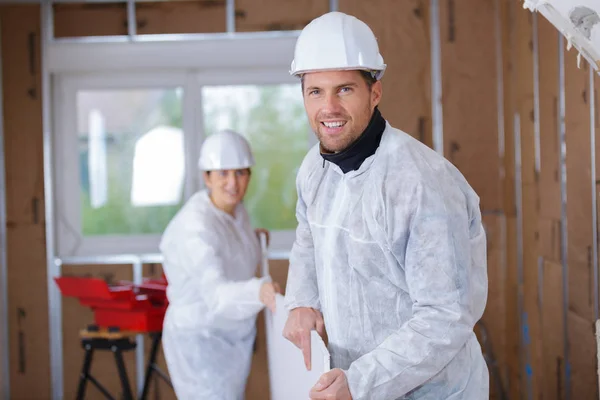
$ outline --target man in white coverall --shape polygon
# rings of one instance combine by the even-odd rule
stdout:
[[[203,144],[199,162],[207,188],[193,195],[168,225],[160,243],[160,249],[164,257],[164,268],[168,283],[167,292],[169,303],[163,326],[163,346],[168,368],[178,400],[243,400],[246,382],[250,369],[254,342],[256,317],[266,304],[274,311],[276,294],[280,288],[267,277],[256,278],[255,274],[261,259],[261,251],[258,238],[251,226],[247,212],[242,202],[250,179],[250,168],[255,162],[246,138],[235,132],[222,131],[209,136]]]
[[[333,11],[315,19],[305,27],[297,41],[290,73],[301,78],[306,113],[320,144],[311,149],[301,164],[297,178],[298,203],[296,239],[291,253],[289,276],[286,291],[286,305],[290,312],[283,335],[303,351],[306,364],[310,369],[310,330],[326,328],[333,369],[322,376],[309,393],[311,399],[361,400],[366,399],[477,400],[489,398],[489,374],[473,328],[483,314],[487,297],[486,240],[479,207],[479,198],[458,170],[444,158],[407,134],[389,125],[377,108],[382,95],[381,79],[386,67],[373,33],[367,25],[354,17]]]

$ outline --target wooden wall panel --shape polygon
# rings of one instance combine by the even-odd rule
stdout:
[[[486,231],[487,241],[488,295],[487,305],[482,320],[487,332],[487,343],[482,340],[481,332],[476,331],[480,336],[480,341],[485,352],[491,352],[490,356],[494,357],[502,385],[507,380],[506,345],[506,303],[505,299],[506,287],[506,267],[504,250],[506,223],[503,216],[490,215],[484,217],[484,226]],[[497,386],[494,371],[490,369],[490,390],[493,395],[492,399],[500,399],[495,390]]]
[[[558,116],[559,76],[558,51],[558,32],[546,19],[538,14],[537,23],[538,27],[540,126],[540,152],[539,201],[540,205],[538,227],[540,234],[540,255],[545,259],[542,274],[542,291],[541,302],[542,320],[543,378],[541,392],[543,399],[557,400],[563,398],[565,385],[564,378],[565,359],[564,354],[564,312],[563,273],[561,247],[561,196],[559,158],[559,133]]]
[[[596,383],[597,375],[592,363],[584,354],[590,350],[589,344],[595,342],[593,325],[594,319],[593,308],[592,233],[592,192],[595,188],[591,181],[591,157],[590,116],[589,65],[582,62],[581,69],[577,68],[576,51],[565,52],[565,97],[566,113],[565,117],[566,139],[567,209],[567,246],[569,301],[568,332],[569,359],[571,370],[571,398],[596,398],[598,387]]]
[[[47,399],[50,393],[49,346],[43,184],[43,158],[40,58],[40,9],[38,5],[10,6],[0,6],[2,61],[4,133],[6,179],[7,217],[7,284],[8,288],[9,364],[11,399]]]
[[[501,210],[500,183],[500,160],[498,144],[498,117],[496,53],[497,45],[497,36],[494,28],[496,23],[496,13],[494,2],[489,0],[440,1],[440,21],[441,43],[444,149],[444,155],[459,168],[481,199],[481,210]]]
[[[507,280],[505,285],[506,317],[506,355],[507,373],[506,390],[509,398],[519,398],[521,389],[520,352],[520,333],[518,300],[519,292],[517,270],[517,214],[515,188],[515,149],[514,124],[515,94],[516,90],[515,77],[515,52],[516,42],[514,33],[515,29],[515,14],[518,8],[516,3],[511,0],[500,0],[498,4],[501,23],[503,95],[504,124],[504,146],[503,159],[504,179],[502,183],[503,201],[503,210],[507,218],[506,243]]]
[[[539,299],[539,276],[540,270],[538,266],[540,253],[538,228],[539,202],[539,173],[536,169],[536,155],[538,143],[535,138],[535,108],[534,99],[535,93],[534,72],[534,55],[533,14],[520,9],[515,16],[515,33],[517,40],[515,44],[515,102],[514,115],[518,117],[514,127],[519,129],[520,141],[521,214],[522,218],[522,278],[523,308],[521,312],[522,351],[523,364],[521,368],[522,384],[521,391],[531,398],[539,398],[543,380],[542,341],[542,318]]]
[[[408,0],[400,2],[392,0],[379,0],[376,5],[360,0],[339,0],[339,10],[357,17],[369,25],[377,37],[381,53],[388,67],[383,78],[383,95],[380,109],[383,115],[393,126],[406,132],[432,147],[431,124],[431,98],[429,12],[429,0]]]
[[[45,234],[43,227],[34,225],[9,227],[7,234],[8,260],[8,310],[10,363],[9,367],[11,398],[18,399],[47,399],[50,395],[49,340],[48,327],[47,287],[45,261]]]
[[[547,400],[557,400],[565,398],[565,393],[564,370],[565,366],[564,349],[564,329],[563,331],[564,304],[562,295],[563,269],[560,263],[545,261],[543,265],[542,298],[543,355],[543,383],[541,391],[542,399]]]
[[[217,33],[226,31],[226,22],[225,1],[221,0],[203,0],[199,1],[171,1],[159,3],[153,2],[139,3],[136,7],[137,30],[139,34],[199,33]]]
[[[210,33],[226,31],[225,1],[203,0],[195,1],[141,2],[136,5],[136,28],[138,34]],[[104,3],[90,4],[76,3],[74,4],[54,4],[54,22],[55,34],[56,38],[67,37],[123,35],[128,34],[127,21],[127,11],[125,3]]]
[[[301,1],[295,0],[238,0],[235,2],[236,12],[236,31],[244,32],[257,31],[292,30],[300,30],[313,19],[329,11],[329,0],[305,0]]]
[[[590,223],[592,215],[592,197],[590,139],[589,93],[589,68],[587,63],[582,63],[582,69],[577,69],[575,52],[565,53],[566,139],[567,163],[566,167],[567,177],[567,210],[568,244],[569,282],[569,308],[581,317],[591,320],[593,307],[592,302],[591,272],[592,224]]]
[[[54,4],[54,34],[56,38],[68,37],[91,36],[127,35],[127,12],[125,3],[112,3],[78,4]]]
[[[540,121],[540,161],[541,167],[539,179],[540,190],[543,195],[540,198],[540,217],[560,221],[561,215],[561,201],[559,164],[558,87],[559,72],[558,59],[558,32],[543,16],[538,16],[539,77]],[[561,261],[557,257],[556,261]]]
[[[42,117],[40,35],[39,7],[31,6],[4,6],[0,9],[2,21],[2,67],[4,99],[3,105],[7,198],[7,221],[9,226],[37,224],[42,228],[45,220],[44,196]]]

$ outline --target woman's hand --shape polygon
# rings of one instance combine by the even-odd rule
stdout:
[[[259,295],[259,299],[264,305],[272,311],[270,312],[275,312],[276,306],[276,294],[281,292],[278,282],[268,282],[263,284],[260,290]]]
[[[270,234],[268,230],[264,228],[257,228],[256,230],[255,228],[255,233],[259,239],[260,241],[260,236],[261,234],[265,234],[266,236],[266,242],[267,246],[269,246],[270,240]]]

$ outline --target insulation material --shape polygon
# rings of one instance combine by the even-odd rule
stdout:
[[[565,54],[566,147],[567,199],[568,256],[569,272],[569,307],[578,315],[590,321],[593,320],[592,264],[591,260],[592,248],[592,190],[591,173],[589,95],[589,66],[585,65],[582,69],[578,69],[574,61],[576,55],[572,52]]]
[[[38,5],[28,6],[2,6],[1,11],[2,46],[3,103],[5,160],[6,164],[7,222],[9,226],[28,224],[36,224],[42,228],[45,220],[44,203],[44,195],[41,78],[40,45],[40,13]]]
[[[563,318],[564,314],[563,289],[563,270],[561,264],[554,262],[546,261],[543,263],[541,297],[542,308],[543,346],[543,387],[541,392],[544,400],[557,400],[565,398],[564,387],[565,389],[564,374],[564,328]]]
[[[561,196],[559,166],[559,157],[558,94],[558,45],[558,33],[546,19],[538,17],[539,78],[540,136],[540,161],[541,167],[539,179],[540,195],[540,215],[555,220],[561,220]],[[554,258],[557,262],[561,259]]]
[[[208,33],[225,32],[226,28],[225,1],[201,0],[203,1],[192,1],[146,2],[136,4],[136,29],[138,34]],[[128,34],[126,3],[109,3],[87,4],[80,3],[70,4],[54,4],[54,26],[56,38],[67,37],[122,35]]]
[[[568,48],[574,46],[581,54],[577,59],[577,65],[580,65],[581,55],[597,70],[600,68],[600,3],[596,0],[525,0],[523,6],[533,11],[538,11],[554,25],[568,40]]]
[[[11,398],[18,399],[41,399],[50,398],[49,344],[48,325],[47,287],[45,261],[45,234],[43,226],[31,225],[10,227],[7,232],[8,260],[8,314],[10,359],[9,363]]]
[[[313,19],[329,11],[329,0],[235,0],[235,18],[236,31],[245,32],[255,31],[300,30]]]
[[[501,210],[500,183],[500,159],[498,141],[498,112],[496,66],[496,51],[497,39],[494,27],[496,23],[496,15],[493,2],[476,0],[467,0],[455,1],[451,0],[440,2],[441,59],[442,67],[443,119],[444,156],[457,166],[480,197],[482,210]]]
[[[570,311],[568,312],[569,357],[571,369],[570,399],[599,399],[598,391],[596,357],[595,351],[597,347],[596,343],[594,326],[595,322],[581,317]]]
[[[387,69],[383,78],[383,95],[380,108],[383,115],[392,125],[410,134],[433,148],[431,116],[431,71],[429,13],[429,0],[407,0],[403,1],[387,0],[379,0],[376,6],[362,0],[339,0],[339,10],[361,19],[370,26],[378,40],[380,51],[387,65]]]
[[[85,352],[82,347],[79,335],[80,331],[94,322],[93,313],[90,308],[82,306],[76,298],[62,297],[63,364],[64,398],[76,398],[79,376],[83,364]],[[109,284],[124,280],[132,281],[133,277],[131,265],[80,265],[72,266],[64,265],[61,272],[65,276],[96,277],[103,279]],[[90,372],[114,397],[120,393],[120,383],[116,365],[113,354],[107,351],[95,351]],[[122,353],[132,390],[135,394],[136,384],[135,350]],[[88,383],[86,391],[90,397],[98,390],[92,384]]]

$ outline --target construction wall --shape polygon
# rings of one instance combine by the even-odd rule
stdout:
[[[597,299],[592,218],[592,191],[597,191],[591,173],[600,167],[592,164],[590,126],[590,100],[596,97],[596,116],[600,107],[596,94],[600,79],[596,77],[596,91],[589,91],[589,65],[577,69],[574,51],[565,52],[562,67],[559,61],[560,46],[557,31],[542,17],[523,10],[519,0],[440,0],[438,10],[444,155],[460,169],[480,196],[488,240],[489,296],[483,322],[477,329],[483,348],[496,362],[490,370],[492,398],[500,399],[501,390],[510,398],[564,399],[569,389],[570,398],[598,398],[593,324]],[[44,207],[39,7],[34,5],[6,5],[0,7],[4,120],[7,184],[8,294],[11,392],[14,399],[49,399],[50,379]],[[430,0],[378,0],[372,4],[361,0],[339,0],[339,11],[350,12],[370,24],[378,38],[387,66],[381,112],[394,125],[433,147],[432,89]],[[136,27],[139,34],[225,32],[225,1],[192,1],[146,2],[138,5]],[[316,16],[329,10],[327,0],[236,0],[236,30],[253,31],[299,29]],[[127,34],[125,4],[58,4],[54,6],[56,37]],[[71,299],[63,299],[64,398],[73,397],[83,356],[77,333],[91,321],[90,312]],[[264,399],[268,380],[262,315],[253,366],[247,389],[248,399]],[[101,277],[109,282],[132,277],[130,266],[64,266],[63,273]],[[111,357],[98,357],[92,372],[113,391],[118,390],[118,380]],[[272,262],[271,271],[282,284],[286,281],[287,261]],[[161,383],[154,386],[152,398],[174,398],[172,390]],[[160,276],[160,265],[145,265],[144,276]],[[125,357],[131,381],[135,375],[134,354]],[[564,67],[564,90],[559,78]],[[162,355],[160,365],[166,369]]]

